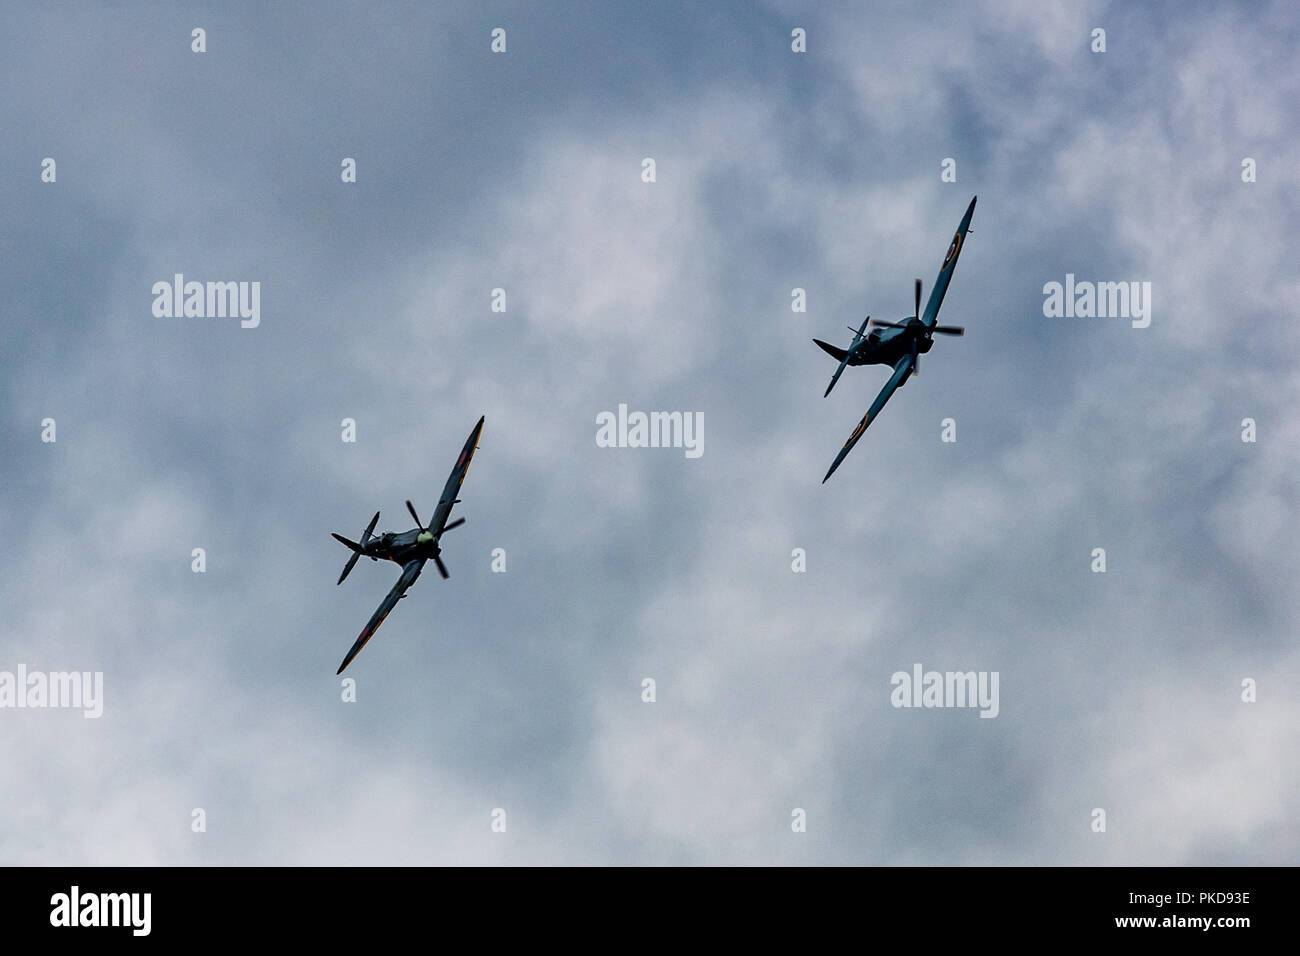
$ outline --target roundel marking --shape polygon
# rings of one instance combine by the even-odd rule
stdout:
[[[960,248],[962,241],[962,235],[959,230],[954,236],[946,255],[941,269],[946,269],[955,258]]]

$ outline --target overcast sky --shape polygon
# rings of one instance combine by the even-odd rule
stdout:
[[[5,6],[1,13],[3,286],[0,671],[103,671],[103,717],[67,710],[0,709],[0,862],[23,864],[1293,864],[1300,861],[1300,606],[1300,394],[1296,251],[1300,25],[1293,5],[1025,3],[789,3],[327,4]],[[940,318],[968,333],[939,341],[829,482],[820,479],[890,371],[852,367],[823,399],[834,364],[810,339],[848,344],[847,324],[910,314],[914,276],[931,288],[956,224],[974,194],[980,201]],[[347,553],[328,532],[356,538],[377,508],[381,530],[407,530],[406,497],[426,516],[478,416],[487,422],[444,547],[450,581],[428,569],[348,670],[358,699],[344,703],[336,666],[398,575],[394,565],[363,562],[336,588]],[[188,280],[260,282],[260,320],[154,317],[152,286],[179,272]],[[596,416],[619,407],[702,414],[704,451],[596,447]],[[998,672],[999,711],[891,707],[891,674],[924,670]],[[1152,322],[1044,316],[1044,284],[1150,281]]]

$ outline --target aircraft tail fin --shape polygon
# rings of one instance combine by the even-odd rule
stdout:
[[[813,341],[826,352],[839,360],[839,364],[824,393],[824,397],[828,396],[834,387],[847,364],[852,353],[852,349],[862,340],[860,331],[855,337],[849,351],[839,349],[815,338]],[[864,329],[869,318],[863,324]]]
[[[334,538],[353,551],[337,583],[341,584],[355,565],[364,548],[372,540],[372,533],[377,523],[380,513],[377,511],[364,531],[360,545],[336,533],[331,533]]]
[[[341,584],[348,575],[355,565],[361,554],[361,546],[355,542],[351,541],[336,533],[332,533],[332,536],[347,547],[353,552],[349,558],[339,578],[337,583]]]

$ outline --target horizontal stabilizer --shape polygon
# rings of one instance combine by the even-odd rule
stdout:
[[[817,339],[813,339],[814,343],[827,353],[837,360],[842,362],[846,357],[848,353],[844,350]]]
[[[334,538],[347,547],[355,552],[359,552],[361,549],[360,545],[336,533],[331,533]]]
[[[332,533],[333,537],[351,549],[353,553],[350,556],[338,580],[337,584],[341,584],[346,578],[355,565],[361,554],[361,547],[357,544],[341,536],[336,533]]]

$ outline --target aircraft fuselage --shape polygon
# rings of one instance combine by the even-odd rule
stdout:
[[[421,558],[430,559],[442,552],[437,540],[429,532],[422,532],[419,528],[401,533],[386,532],[372,537],[361,549],[361,554],[374,560],[390,560],[403,565],[413,559]]]
[[[850,353],[848,365],[855,366],[878,364],[893,366],[902,358],[910,353],[909,332],[904,329],[891,328],[885,329],[875,328]],[[917,342],[917,351],[923,354],[928,353],[933,345],[933,339],[922,335]],[[899,319],[899,323],[920,324],[914,317],[909,316]]]

